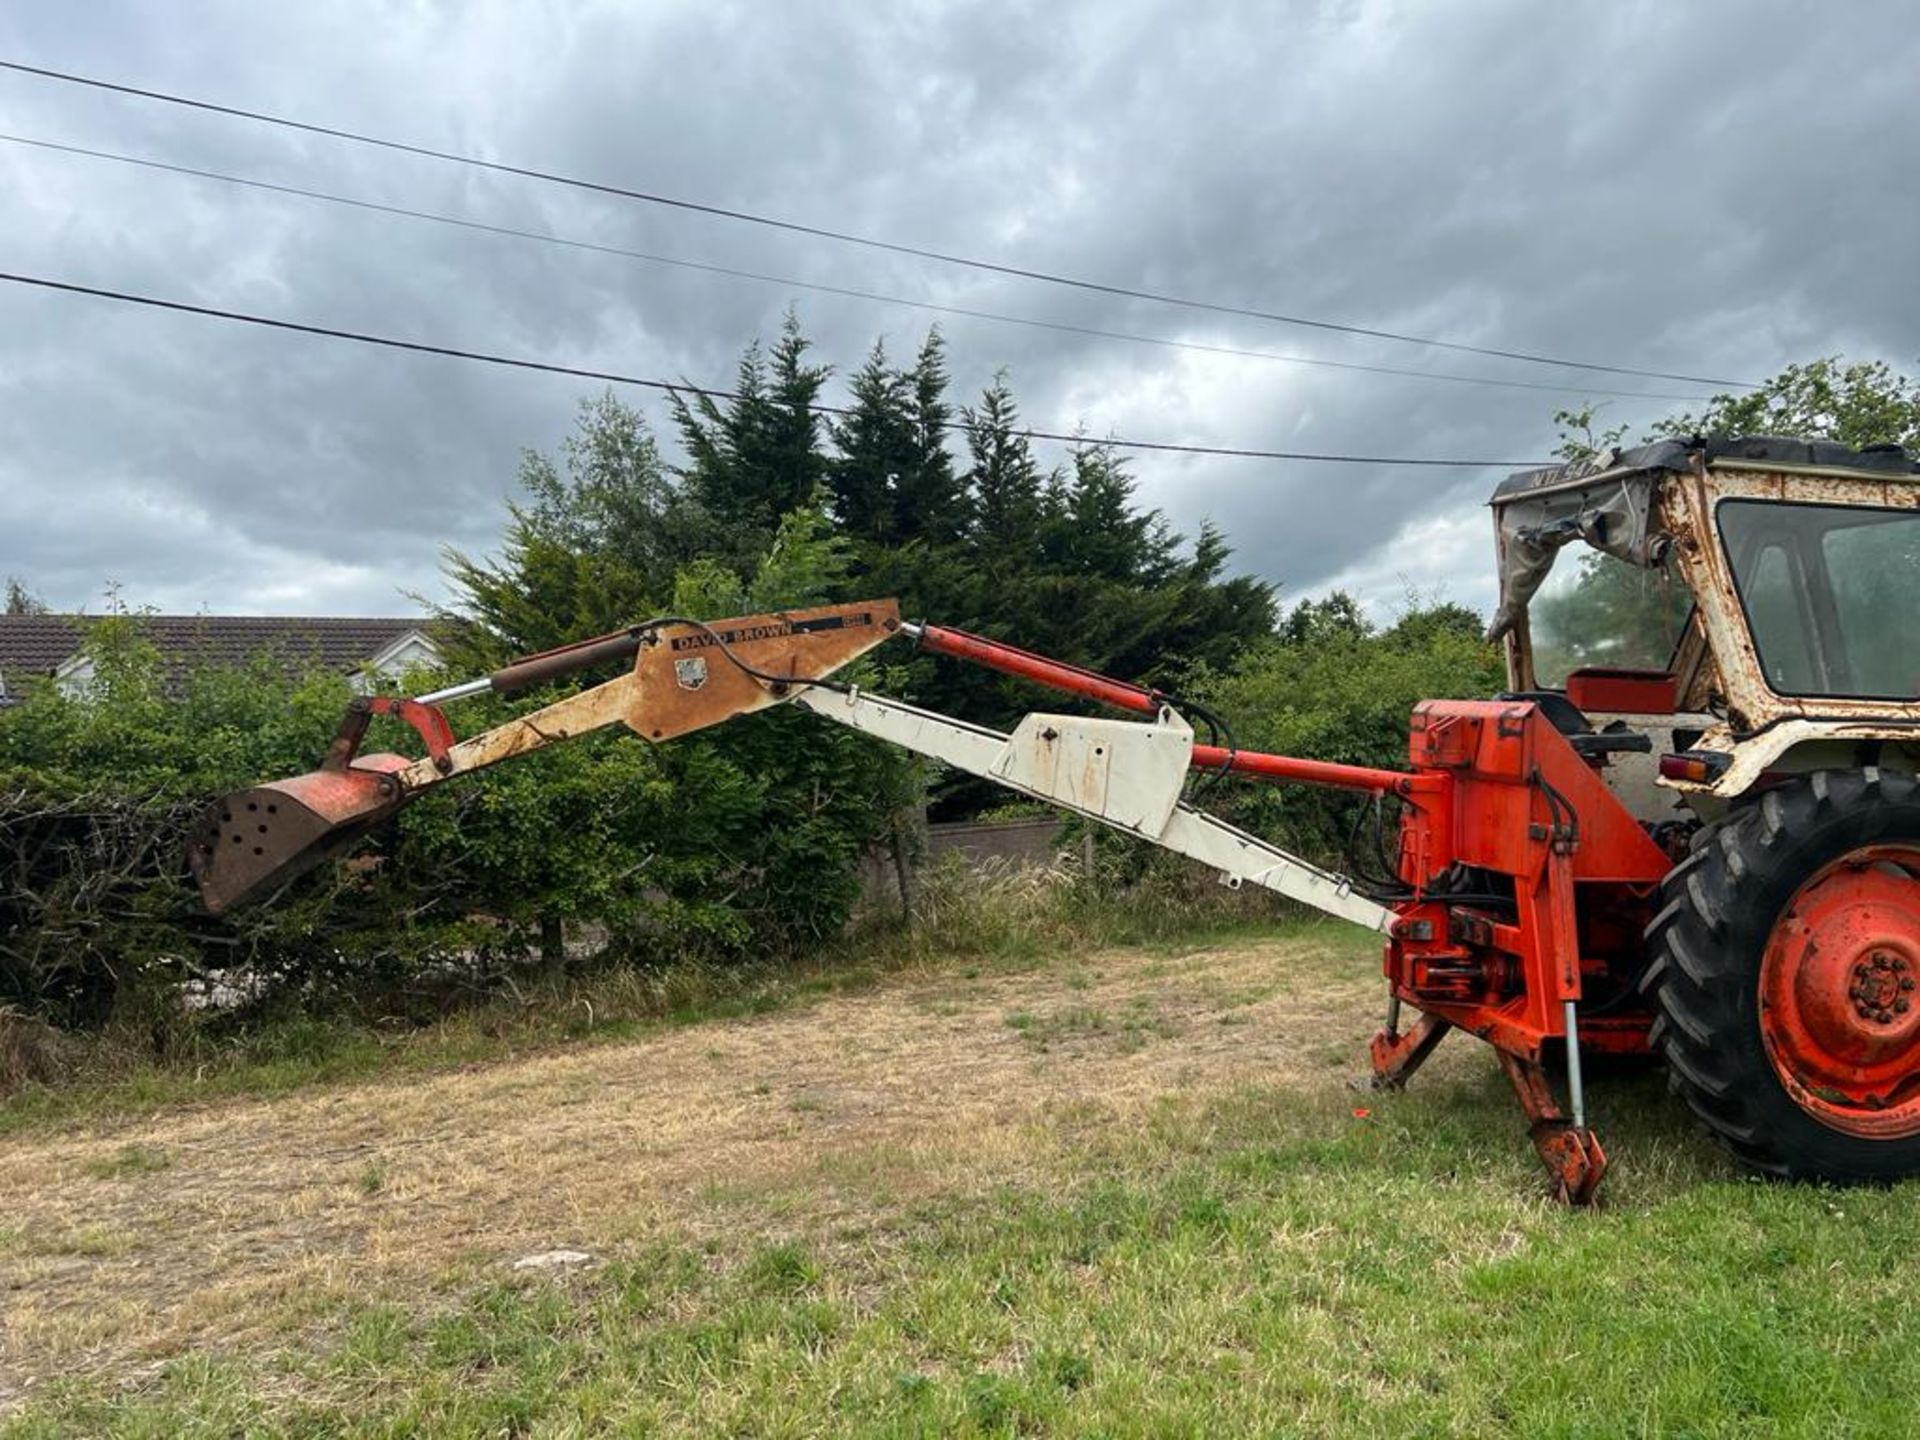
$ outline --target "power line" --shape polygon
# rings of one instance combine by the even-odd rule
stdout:
[[[1456,374],[1310,357],[1125,332],[952,305],[862,289],[801,280],[475,220],[117,152],[0,132],[0,142],[121,164],[516,239],[936,313],[1179,350],[1441,382],[1615,398],[1703,402],[1712,398],[1708,395],[1616,390]]]
[[[745,398],[737,392],[464,349],[311,324],[16,273],[0,272],[0,282],[315,336],[403,351],[656,390],[672,395],[689,394],[712,400],[739,401]],[[1281,451],[1125,439],[1117,437],[1093,440],[1089,436],[1030,429],[1009,431],[1016,438],[1135,451],[1308,462],[1465,469],[1522,469],[1542,463],[1538,461],[1476,460],[1417,457],[1387,457]],[[855,413],[846,407],[814,403],[806,407],[813,413],[843,418]],[[949,420],[940,428],[963,433],[969,428],[965,420]]]
[[[1759,388],[1753,383],[1567,359],[1528,352],[1481,346],[1150,291],[996,262],[706,203],[531,168],[213,102],[2,59],[0,69],[58,82],[106,91],[533,180],[1018,278],[1114,296],[1396,342],[1564,368],[1739,389]]]

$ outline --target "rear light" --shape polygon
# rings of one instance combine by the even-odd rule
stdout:
[[[1690,751],[1664,755],[1660,758],[1658,766],[1660,776],[1665,779],[1696,784],[1711,784],[1727,770],[1731,762],[1731,757],[1722,753],[1706,751]]]

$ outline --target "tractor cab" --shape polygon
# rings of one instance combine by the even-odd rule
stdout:
[[[1855,450],[1833,442],[1749,437],[1663,442],[1510,477],[1493,494],[1501,589],[1491,634],[1505,640],[1510,684],[1514,693],[1559,696],[1590,729],[1647,735],[1646,760],[1609,757],[1610,784],[1643,819],[1673,814],[1677,790],[1698,813],[1712,817],[1768,776],[1851,762],[1863,741],[1909,772],[1920,754],[1920,636],[1909,619],[1920,606],[1920,465],[1897,445]]]
[[[1666,442],[1511,477],[1493,495],[1502,589],[1492,631],[1505,640],[1511,685],[1557,726],[1643,739],[1644,752],[1593,759],[1615,802],[1675,857],[1650,904],[1632,988],[1654,1011],[1647,1042],[1667,1063],[1675,1091],[1739,1158],[1766,1173],[1827,1179],[1888,1179],[1920,1173],[1920,630],[1920,465],[1896,445],[1855,450],[1833,442],[1751,437]],[[1617,837],[1619,813],[1599,796],[1581,818]]]

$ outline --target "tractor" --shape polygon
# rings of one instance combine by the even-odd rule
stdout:
[[[614,723],[658,744],[754,710],[785,703],[1200,861],[1231,886],[1256,885],[1380,934],[1387,994],[1385,1022],[1372,1044],[1370,1084],[1401,1087],[1453,1030],[1491,1044],[1522,1105],[1554,1195],[1576,1205],[1593,1199],[1609,1161],[1586,1116],[1585,1074],[1594,1057],[1653,1057],[1708,1130],[1748,1167],[1772,1176],[1870,1183],[1920,1174],[1920,656],[1908,610],[1920,586],[1920,466],[1901,449],[1771,437],[1694,437],[1511,475],[1491,496],[1500,587],[1490,635],[1504,644],[1509,689],[1493,698],[1425,700],[1410,716],[1407,769],[1381,769],[1241,750],[1203,706],[955,629],[903,620],[894,601],[878,600],[714,621],[665,616],[516,662],[497,673],[414,698],[371,695],[353,701],[318,771],[227,796],[201,822],[188,857],[210,912],[267,898],[440,782]],[[1393,873],[1368,881],[1326,869],[1206,813],[1189,782],[1212,772],[1372,796]],[[949,660],[987,667],[1133,717],[1034,712],[1002,734],[831,679],[861,653],[895,636]],[[477,736],[458,740],[443,707],[485,689],[503,693],[614,665],[622,672]],[[371,719],[385,715],[413,726],[425,756],[360,753]]]

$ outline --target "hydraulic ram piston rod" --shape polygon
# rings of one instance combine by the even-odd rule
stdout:
[[[1146,716],[1154,716],[1174,701],[1164,694],[980,636],[932,624],[905,624],[900,629],[923,649]],[[1192,749],[1192,767],[1199,770],[1225,771],[1278,782],[1300,783],[1379,794],[1410,795],[1419,787],[1416,776],[1402,772],[1197,744]]]

